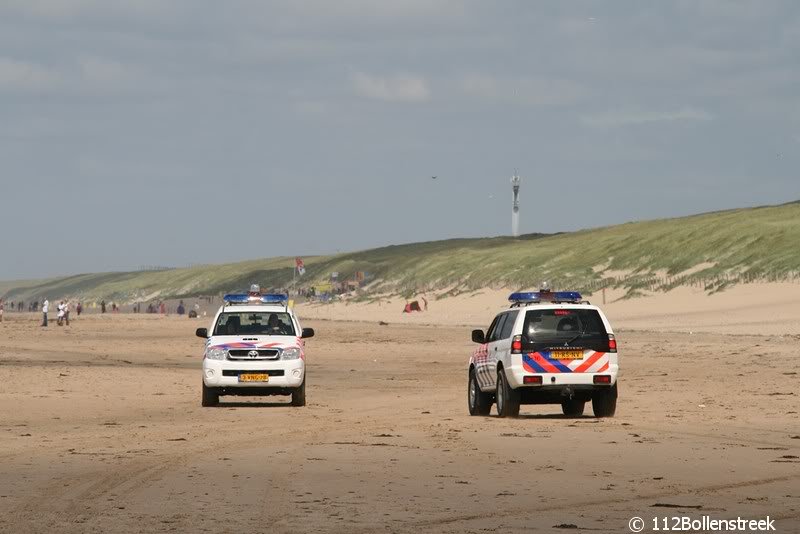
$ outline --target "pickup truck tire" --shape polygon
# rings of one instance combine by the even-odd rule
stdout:
[[[518,417],[520,410],[520,396],[519,392],[511,388],[507,380],[504,369],[499,368],[497,378],[497,386],[495,400],[497,407],[497,413],[499,417]]]
[[[474,368],[470,370],[468,386],[468,404],[470,416],[487,416],[490,414],[492,403],[492,395],[481,391],[476,378]]]
[[[202,384],[202,400],[201,405],[204,407],[211,407],[219,405],[219,394],[214,388],[210,388],[206,386],[204,382]]]
[[[617,384],[608,389],[597,393],[592,399],[592,403],[594,415],[599,418],[606,417],[612,417],[615,415],[618,393]]]
[[[300,407],[306,405],[306,381],[304,376],[303,381],[300,386],[294,389],[291,396],[291,405]]]

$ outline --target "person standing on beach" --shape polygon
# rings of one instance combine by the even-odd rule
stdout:
[[[106,303],[104,299],[101,302],[101,313],[104,314],[106,313]]]
[[[0,323],[4,322],[3,321],[4,305],[4,303],[2,299],[1,298],[0,301]]]
[[[48,317],[49,305],[49,301],[45,298],[42,304],[43,320],[41,327],[47,327],[48,325]]]
[[[69,326],[69,322],[70,304],[68,299],[64,303],[64,319],[66,326]]]
[[[80,316],[82,312],[82,303],[79,301],[77,304],[76,309],[77,315]]]

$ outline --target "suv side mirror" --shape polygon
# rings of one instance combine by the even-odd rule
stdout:
[[[302,329],[301,338],[304,339],[314,337],[315,333],[313,328],[304,328]]]
[[[207,328],[198,328],[196,331],[196,336],[202,338],[207,339],[208,337],[208,333]]]
[[[485,343],[485,336],[483,331],[479,329],[477,329],[472,331],[472,341],[476,343],[482,344]]]

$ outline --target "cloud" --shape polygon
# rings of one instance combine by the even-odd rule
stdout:
[[[431,95],[426,81],[423,77],[408,75],[399,75],[388,77],[378,77],[359,72],[353,76],[353,83],[356,94],[365,98],[393,102],[421,102],[429,100]]]
[[[19,61],[0,57],[0,89],[30,91],[46,90],[54,87],[60,83],[60,78],[57,73],[49,69],[31,62]]]
[[[507,77],[501,78],[480,74],[472,74],[462,78],[461,85],[464,93],[471,96],[499,102],[508,102],[533,106],[556,106],[569,104],[581,99],[585,93],[583,87],[576,83],[565,79],[526,77],[515,78]]]
[[[662,112],[656,111],[612,111],[591,115],[587,115],[581,116],[581,122],[588,126],[601,127],[614,127],[638,125],[661,122],[696,121],[708,121],[713,119],[713,115],[704,110],[689,108],[684,108],[679,110]]]

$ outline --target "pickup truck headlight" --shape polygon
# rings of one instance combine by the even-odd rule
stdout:
[[[225,360],[226,358],[227,351],[223,349],[217,348],[213,348],[206,351],[205,357],[212,360]]]
[[[287,348],[282,351],[281,356],[281,360],[292,360],[300,358],[301,352],[299,348]]]

